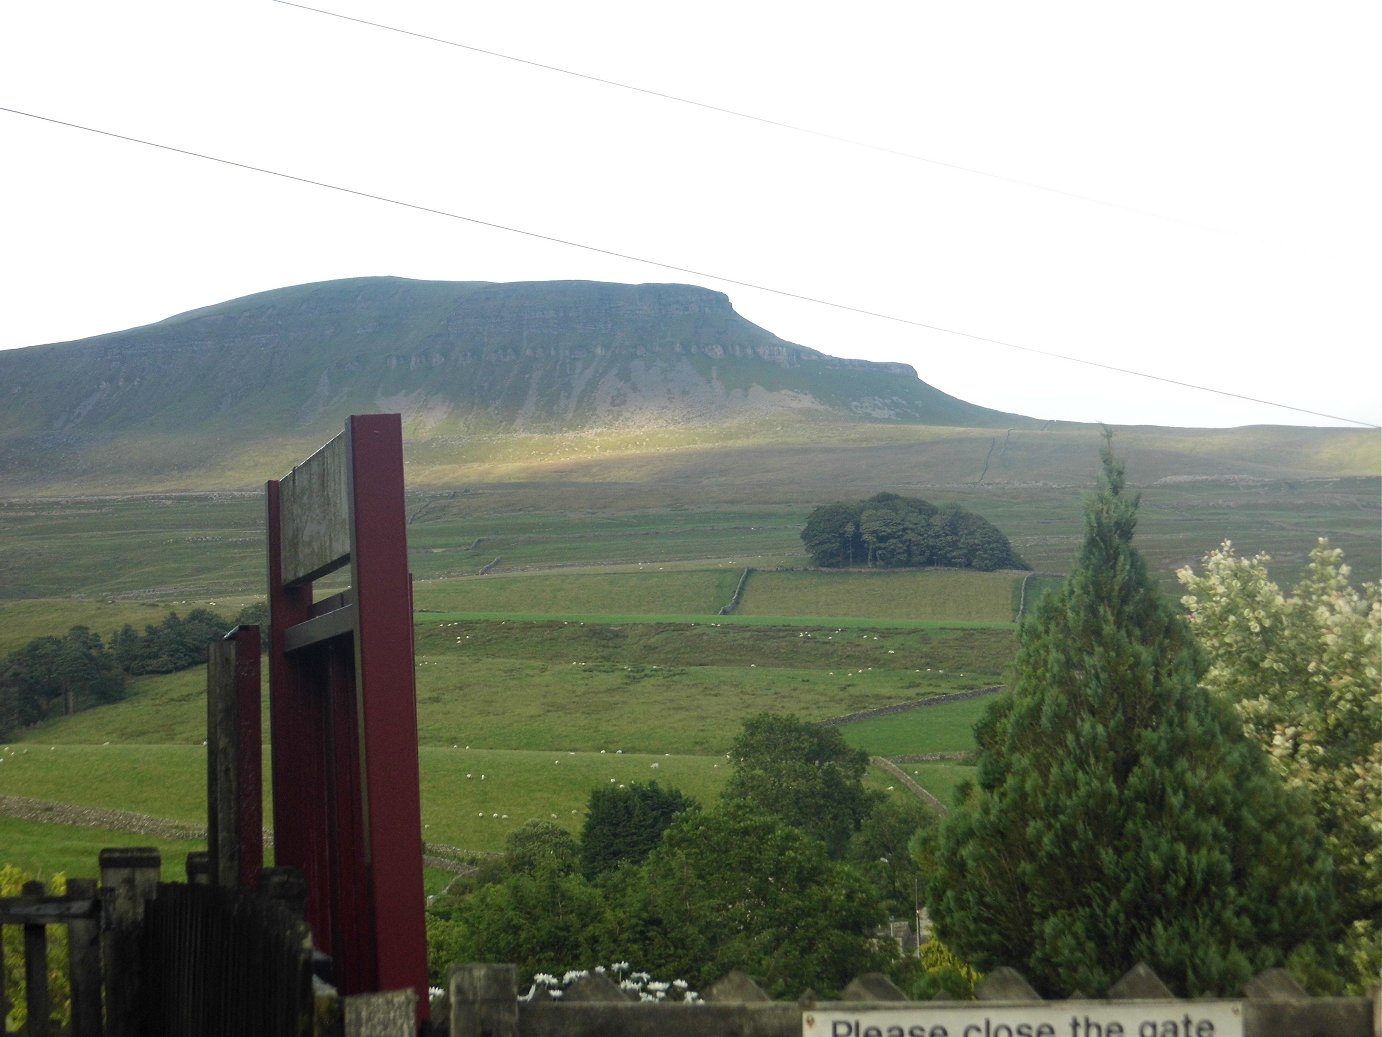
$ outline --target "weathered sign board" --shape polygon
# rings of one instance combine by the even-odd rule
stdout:
[[[1243,1037],[1243,1014],[1241,1001],[1129,1001],[1125,1002],[1066,1002],[999,1005],[974,1002],[961,1005],[916,1005],[908,1008],[852,1011],[834,1009],[805,1011],[802,1022],[802,1037]]]

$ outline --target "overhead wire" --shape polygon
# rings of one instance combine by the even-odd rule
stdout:
[[[974,341],[1193,390],[1369,428],[1382,427],[1371,422],[1274,401],[1075,356],[1068,355],[819,297],[568,239],[282,171],[23,110],[0,106],[2,112],[193,158],[480,226],[688,275]]]
[[[1118,209],[1146,217],[1204,229],[1186,221],[1129,205],[978,168],[923,155],[822,130],[608,78],[388,24],[288,0],[272,0],[280,5],[490,57],[728,116],[939,167],[1102,206]]]

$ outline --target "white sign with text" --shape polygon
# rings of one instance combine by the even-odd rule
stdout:
[[[1243,1037],[1242,1002],[1216,1001],[1139,1001],[1135,1002],[1069,1002],[993,1005],[978,1003],[915,1006],[906,1008],[849,1010],[837,1008],[804,1011],[802,1037]]]

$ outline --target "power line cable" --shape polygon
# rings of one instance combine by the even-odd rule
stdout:
[[[1287,404],[1029,346],[892,314],[636,255],[482,219],[366,191],[170,145],[1,105],[0,111],[43,122],[341,193],[603,255],[883,320],[1103,370],[1369,428],[1382,428],[1374,423]]]
[[[272,0],[280,5],[490,57],[724,115],[931,165],[1098,205],[1122,210],[1142,216],[1205,230],[1199,225],[1132,206],[1018,178],[832,133],[603,77],[391,25],[287,0]]]

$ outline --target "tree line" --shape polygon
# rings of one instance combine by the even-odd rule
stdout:
[[[59,715],[68,715],[125,698],[129,677],[169,673],[205,664],[207,645],[237,623],[262,622],[263,603],[244,607],[233,622],[208,609],[196,608],[183,616],[172,610],[159,623],[146,625],[142,633],[128,622],[106,639],[83,625],[74,625],[64,635],[35,637],[0,661],[0,737]]]
[[[986,519],[953,503],[939,506],[921,499],[905,497],[892,493],[881,493],[861,501],[825,503],[811,512],[800,536],[815,566],[834,568],[862,566],[887,568],[939,566],[969,568],[985,571],[1030,568],[1012,547],[1007,537]]]

